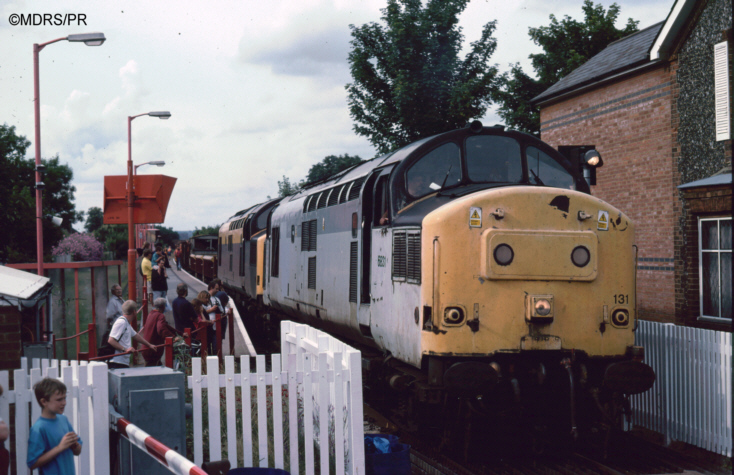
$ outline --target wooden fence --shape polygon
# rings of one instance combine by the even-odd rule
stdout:
[[[15,404],[15,417],[11,424],[16,434],[14,439],[16,474],[31,474],[26,464],[29,431],[32,424],[41,415],[41,408],[36,400],[32,386],[46,376],[62,380],[67,388],[67,404],[64,413],[83,441],[83,449],[79,457],[75,457],[76,471],[80,475],[108,473],[110,464],[109,455],[109,404],[108,400],[107,365],[103,363],[92,363],[72,361],[42,360],[34,359],[30,369],[26,358],[21,358],[21,369],[14,371],[14,389],[9,389],[9,371],[0,371],[0,383],[5,390],[0,399],[0,417],[9,422],[10,406]]]
[[[266,367],[265,355],[256,355],[254,373],[251,367],[251,356],[240,356],[240,373],[235,373],[235,360],[231,355],[224,358],[224,374],[220,374],[218,358],[206,358],[207,375],[202,374],[201,358],[192,359],[192,373],[187,382],[193,393],[194,463],[200,466],[204,460],[204,443],[208,443],[208,459],[212,461],[223,459],[223,447],[232,467],[267,467],[287,469],[293,474],[298,474],[302,466],[308,474],[319,473],[326,475],[332,471],[337,474],[364,474],[363,410],[360,352],[313,328],[282,321],[281,330],[282,354],[271,355],[270,371]],[[205,437],[203,407],[205,403],[208,423]]]
[[[633,423],[661,433],[669,444],[671,440],[679,440],[730,457],[732,453],[732,333],[720,332],[641,320],[636,335],[636,344],[646,347],[645,362],[655,370],[657,380],[652,389],[643,394],[632,397]]]

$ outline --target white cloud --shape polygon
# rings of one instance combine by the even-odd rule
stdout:
[[[87,14],[87,25],[10,27],[6,20],[11,13],[36,13],[41,4],[11,0],[0,4],[0,86],[1,122],[17,126],[17,132],[33,140],[33,78],[32,45],[73,33],[101,31],[108,37],[104,45],[92,48],[63,41],[49,46],[40,53],[42,154],[47,158],[56,154],[73,168],[77,210],[102,205],[103,176],[125,174],[127,157],[127,117],[154,110],[171,110],[172,116],[168,122],[142,116],[132,123],[132,155],[135,163],[165,159],[165,168],[140,167],[139,173],[161,173],[178,178],[164,224],[180,231],[219,223],[239,210],[277,194],[277,182],[284,174],[296,182],[305,176],[310,166],[327,155],[348,153],[370,158],[375,153],[366,138],[354,135],[343,86],[348,80],[349,25],[379,21],[386,0],[272,0],[218,0],[209,2],[172,0],[150,2],[65,0],[62,7],[55,2],[42,3],[47,13],[72,12]],[[548,24],[548,14],[581,16],[581,0],[525,1],[473,0],[460,19],[466,44],[479,38],[483,24],[497,18],[498,49],[491,61],[503,68],[519,60],[529,72],[528,55],[536,49],[527,36],[527,27]],[[621,1],[623,25],[629,15],[641,20],[640,28],[665,19],[673,0]],[[483,121],[492,124],[500,122],[491,109]],[[606,9],[613,2],[602,0]]]

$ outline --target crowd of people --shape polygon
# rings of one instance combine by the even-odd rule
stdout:
[[[144,347],[141,353],[146,366],[159,366],[164,352],[163,344],[168,336],[178,341],[182,338],[185,328],[207,332],[208,354],[216,354],[216,325],[221,325],[221,336],[223,340],[227,326],[227,318],[214,322],[219,316],[231,316],[234,308],[232,299],[226,294],[219,279],[212,280],[206,291],[199,292],[194,299],[188,300],[188,285],[182,282],[176,286],[177,298],[171,303],[167,299],[169,259],[173,256],[177,269],[181,271],[181,250],[179,246],[173,253],[170,247],[165,250],[158,244],[153,251],[147,243],[139,252],[138,273],[146,278],[146,292],[153,307],[139,333],[134,328],[140,310],[136,301],[122,299],[123,288],[117,284],[112,285],[106,310],[107,330],[102,343],[109,346],[114,354],[107,362],[109,369],[130,368],[134,342]],[[64,415],[67,389],[63,382],[54,378],[45,378],[34,385],[36,400],[42,409],[41,415],[31,427],[28,443],[27,465],[30,470],[38,469],[45,474],[75,474],[74,457],[81,453],[83,442]],[[9,454],[5,444],[10,432],[6,423],[0,417],[0,475],[8,474]],[[165,312],[172,312],[174,326],[169,325]],[[0,385],[0,395],[4,391]]]
[[[188,284],[179,283],[176,289],[177,298],[170,302],[167,297],[168,289],[168,276],[167,269],[171,268],[169,260],[172,256],[178,270],[181,269],[181,249],[179,245],[174,252],[170,247],[164,249],[162,245],[156,245],[152,251],[149,243],[145,243],[144,247],[138,251],[140,257],[137,268],[140,276],[145,278],[148,301],[152,303],[153,309],[148,316],[140,333],[133,331],[133,324],[139,311],[135,301],[125,301],[122,297],[122,287],[116,284],[112,286],[106,314],[108,322],[108,333],[103,340],[103,344],[107,344],[117,352],[132,352],[131,347],[133,341],[149,348],[142,352],[146,366],[160,365],[163,349],[157,346],[165,342],[166,337],[181,338],[186,328],[190,328],[194,333],[194,339],[201,340],[200,332],[207,332],[208,354],[216,354],[216,325],[221,325],[220,333],[223,340],[226,333],[228,317],[233,314],[234,304],[223,288],[221,280],[215,279],[192,299],[188,299]],[[113,357],[108,364],[113,368],[129,365],[129,354]],[[165,312],[172,312],[174,326],[167,324]],[[225,317],[219,323],[215,322],[219,315]]]

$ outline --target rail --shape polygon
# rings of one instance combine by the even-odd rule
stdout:
[[[151,457],[157,461],[171,472],[180,475],[208,475],[205,471],[187,459],[182,455],[171,449],[151,436],[134,424],[127,420],[120,414],[114,410],[113,406],[109,404],[110,425],[110,429],[114,430]]]
[[[88,352],[79,352],[80,346],[77,341],[77,360],[83,360],[87,361],[96,357],[96,323],[89,323],[87,330],[78,333],[68,337],[58,338],[54,338],[52,343],[53,345],[53,354],[56,359],[56,345],[57,341],[65,341],[78,338],[84,334],[88,334]]]

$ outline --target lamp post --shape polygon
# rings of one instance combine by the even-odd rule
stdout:
[[[45,43],[33,45],[34,87],[35,141],[35,146],[36,212],[37,254],[37,272],[39,276],[44,276],[43,266],[42,193],[44,186],[41,175],[44,170],[44,166],[41,163],[40,126],[39,60],[39,52],[46,46],[50,44],[65,40],[71,42],[83,42],[89,46],[98,46],[104,43],[106,39],[103,33],[88,33],[71,35],[53,40]]]
[[[135,239],[134,206],[135,196],[133,176],[134,170],[131,153],[131,126],[132,120],[138,117],[146,115],[159,118],[163,120],[170,119],[171,113],[167,111],[155,111],[128,117],[128,160],[127,164],[128,178],[127,188],[128,220],[128,242],[129,246],[128,255],[128,273],[129,299],[135,301],[136,299],[136,283],[135,266],[136,260]]]
[[[134,176],[138,175],[137,174],[137,169],[142,166],[147,165],[154,165],[160,167],[165,166],[165,161],[150,161],[138,165],[134,165]],[[136,247],[141,247],[141,241],[140,234],[143,229],[147,229],[147,224],[145,228],[141,228],[141,225],[137,224],[135,226],[135,241]]]

